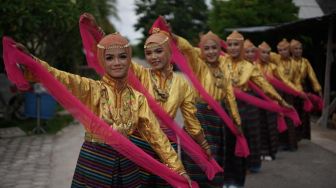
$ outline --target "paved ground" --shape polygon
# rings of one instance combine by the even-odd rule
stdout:
[[[277,159],[274,161],[269,161],[263,162],[262,171],[261,173],[248,175],[246,183],[246,188],[261,188],[265,187],[280,188],[329,188],[336,187],[336,153],[332,153],[309,141],[302,141],[300,143],[298,152],[281,152],[277,155]]]
[[[83,140],[83,128],[77,123],[67,127],[56,135],[22,136],[18,135],[13,137],[5,138],[0,138],[0,188],[40,188],[44,187],[59,188],[68,188],[70,185],[80,147]],[[263,168],[261,174],[252,175],[248,175],[246,185],[247,188],[261,188],[265,187],[280,188],[316,188],[314,187],[324,188],[335,187],[336,183],[336,130],[327,130],[320,127],[313,127],[312,141],[305,141],[301,142],[299,151],[295,152],[280,152],[278,156],[277,160],[263,163]],[[14,133],[13,135],[17,134],[13,128],[12,130],[0,130],[0,135],[5,131]]]
[[[37,188],[48,187],[50,178],[51,166],[50,160],[52,156],[53,145],[54,141],[54,136],[46,135],[41,136],[36,136],[22,137],[8,138],[0,139],[0,154],[1,152],[0,161],[0,187],[7,188]]]
[[[70,187],[71,182],[80,149],[81,145],[83,141],[84,133],[84,129],[80,124],[75,124],[69,127],[68,127],[55,137],[55,144],[53,150],[53,154],[51,158],[51,162],[52,166],[51,171],[51,177],[49,185],[50,188],[66,188]]]

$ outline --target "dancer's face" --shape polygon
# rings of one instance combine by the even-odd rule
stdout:
[[[242,42],[238,40],[232,39],[228,40],[227,41],[227,50],[229,55],[233,58],[239,58],[241,54],[242,46]]]
[[[277,50],[278,48],[278,52],[282,58],[289,58],[290,54],[289,51],[289,47],[278,47]]]
[[[244,55],[245,59],[251,62],[253,62],[255,58],[255,48],[253,47],[249,48],[245,48],[244,51]]]
[[[264,63],[265,63],[269,62],[270,58],[270,50],[262,49],[260,49],[259,51],[260,55],[259,53],[260,57],[260,60]]]
[[[145,51],[145,56],[146,60],[151,66],[153,70],[160,71],[164,70],[169,67],[170,59],[170,52],[165,49],[162,45],[155,45],[155,43],[152,43],[150,44],[154,46],[152,47],[146,48]]]
[[[219,46],[215,41],[211,40],[207,40],[204,44],[202,48],[203,53],[205,60],[209,63],[213,63],[217,62],[218,58],[220,54],[220,50],[221,50]]]
[[[105,52],[105,58],[104,56],[105,64],[105,69],[108,74],[113,78],[118,78],[116,79],[124,78],[128,75],[127,74],[130,64],[131,61],[130,60],[129,54],[127,53],[126,48],[115,48],[111,49],[107,49]]]
[[[302,46],[300,45],[296,45],[296,46],[291,49],[291,50],[293,57],[298,58],[302,57],[302,51],[303,53]]]

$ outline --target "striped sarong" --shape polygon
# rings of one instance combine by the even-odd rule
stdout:
[[[261,124],[259,113],[260,113],[260,109],[243,101],[237,100],[237,103],[242,122],[243,131],[245,136],[247,140],[250,151],[250,155],[248,157],[246,162],[247,166],[248,169],[253,168],[260,168],[261,166],[261,136],[260,132]],[[249,95],[254,95],[251,91]]]
[[[295,98],[294,106],[298,113],[302,123],[301,125],[295,128],[296,129],[297,137],[298,141],[300,141],[302,139],[311,139],[311,134],[310,117],[310,112],[306,112],[303,108],[303,105],[304,101],[300,98],[296,97],[298,98]]]
[[[167,188],[172,186],[169,184],[164,180],[158,176],[151,173],[141,167],[139,167],[139,172],[141,179],[142,188],[148,187],[149,188]],[[148,154],[159,161],[161,161],[161,160],[157,154],[152,148],[148,142],[142,138],[141,138],[140,134],[136,131],[129,137],[132,142]],[[167,128],[162,126],[161,127],[161,128],[166,135],[174,136],[174,133]],[[176,152],[177,150],[177,144],[173,142],[170,142],[175,150]]]
[[[272,112],[267,111],[260,109],[261,130],[261,154],[264,156],[271,156],[274,160],[276,155],[278,147],[279,137],[278,131],[277,128],[277,114]]]
[[[227,152],[225,166],[225,185],[229,185],[244,186],[245,182],[246,172],[247,169],[259,169],[261,166],[261,143],[260,128],[261,126],[259,114],[259,108],[237,99],[237,103],[242,124],[244,134],[247,140],[249,147],[250,151],[250,155],[247,159],[240,157],[235,156],[234,153],[236,139],[234,135],[230,131],[226,131],[227,145]],[[251,91],[249,94],[254,95]]]
[[[295,151],[298,149],[298,145],[296,131],[295,127],[293,123],[290,119],[286,117],[285,119],[287,126],[287,130],[282,133],[281,132],[279,138],[280,144],[279,142],[280,149],[285,150]],[[287,101],[286,102],[292,105],[294,104],[294,97],[290,95],[286,94],[282,94],[283,98]]]
[[[116,187],[120,188],[141,187],[141,179],[139,175],[139,167],[134,163],[125,157],[120,154],[110,146],[105,144],[89,142],[90,141],[85,141],[82,146],[77,163],[71,186],[73,188],[77,188],[96,187],[105,188]]]
[[[212,110],[208,108],[208,105],[204,103],[196,103],[197,110],[196,117],[197,117],[203,129],[206,138],[211,148],[212,155],[217,162],[225,171],[224,167],[225,155],[225,128],[226,126],[219,116]],[[215,177],[212,181],[208,180],[207,176],[205,174],[193,160],[187,155],[182,150],[181,154],[182,160],[188,174],[192,180],[197,181],[200,187],[223,187],[224,179],[224,173],[217,173]]]

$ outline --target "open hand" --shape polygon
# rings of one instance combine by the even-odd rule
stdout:
[[[182,174],[182,175],[188,182],[190,188],[192,188],[192,183],[190,178],[188,174],[186,173]]]
[[[207,155],[209,160],[212,158],[212,155],[210,147],[209,149],[208,147],[205,151]]]
[[[15,47],[26,54],[30,56],[32,56],[32,55],[29,51],[23,44],[19,43],[16,42],[15,45]]]
[[[98,27],[98,25],[95,18],[92,14],[88,13],[83,13],[83,15],[82,13],[83,17],[87,18],[90,22],[92,26],[94,26]]]

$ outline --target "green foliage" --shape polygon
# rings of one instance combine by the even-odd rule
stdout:
[[[99,24],[103,27],[105,31],[110,32],[114,31],[114,27],[106,21],[108,15],[116,16],[115,0],[33,0],[2,0],[0,12],[1,16],[0,25],[0,36],[11,36],[15,40],[25,45],[31,53],[41,58],[46,60],[51,64],[61,69],[66,70],[71,72],[75,72],[76,68],[85,61],[81,49],[82,45],[79,32],[78,24],[79,16],[84,12],[90,12],[96,17]],[[0,68],[3,70],[3,63]]]
[[[292,0],[231,0],[227,1],[217,0],[212,0],[212,5],[213,9],[210,11],[209,18],[209,25],[212,30],[217,33],[222,37],[224,37],[224,29],[228,28],[243,27],[253,26],[268,25],[279,23],[287,22],[297,20],[298,9],[292,2]]]
[[[145,39],[148,35],[148,32],[155,19],[160,15],[164,16],[171,25],[173,32],[182,36],[193,42],[198,41],[198,33],[206,30],[207,28],[206,22],[208,10],[204,0],[144,0],[136,0],[136,13],[138,16],[138,21],[135,25],[135,30],[141,30],[144,37],[140,43],[139,47],[143,48],[143,43]]]

